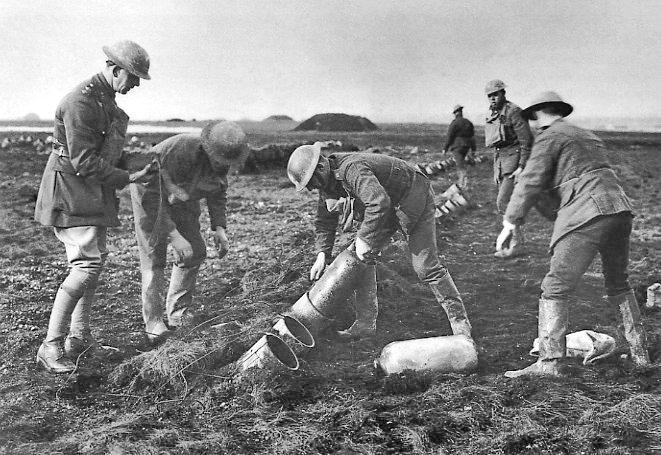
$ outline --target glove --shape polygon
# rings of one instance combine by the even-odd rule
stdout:
[[[315,262],[311,268],[309,276],[311,281],[315,281],[319,279],[322,275],[325,269],[326,265],[326,256],[324,252],[319,252],[317,258]]]
[[[218,258],[224,257],[227,253],[229,249],[229,241],[226,234],[225,228],[221,227],[222,226],[217,226],[213,233],[213,238],[215,246],[218,252]]]
[[[519,175],[522,173],[523,169],[522,167],[519,167],[508,177],[514,179],[515,183],[518,182]]]
[[[193,255],[193,250],[191,245],[176,229],[170,233],[170,241],[175,251],[177,258],[177,262],[180,263],[186,264],[192,259]]]
[[[355,251],[357,256],[359,260],[364,261],[367,259],[372,259],[372,248],[363,240],[359,237],[356,237],[355,244]]]
[[[503,228],[497,239],[496,244],[496,250],[501,251],[506,243],[509,243],[514,231],[516,226],[504,219],[503,222]]]
[[[446,153],[446,149],[443,149],[441,153],[441,155],[446,155],[447,151]]]
[[[158,171],[158,164],[156,159],[148,164],[142,169],[129,175],[129,183],[145,183],[149,181],[154,173]]]

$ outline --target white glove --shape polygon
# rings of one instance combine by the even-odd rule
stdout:
[[[515,183],[518,182],[519,176],[522,173],[523,169],[524,168],[518,167],[509,177],[509,178],[514,179]]]
[[[511,223],[504,219],[503,220],[503,228],[501,232],[498,236],[496,243],[496,251],[502,251],[503,247],[506,242],[508,243],[511,238],[516,227],[515,225]]]
[[[317,254],[317,258],[315,262],[311,268],[309,273],[310,281],[315,281],[319,279],[322,275],[325,269],[326,265],[326,257],[325,253],[321,252]]]
[[[356,237],[355,244],[355,251],[357,256],[360,261],[365,261],[365,256],[372,252],[372,248],[364,240],[359,237]]]

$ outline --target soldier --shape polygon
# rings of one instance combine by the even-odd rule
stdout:
[[[425,176],[403,160],[378,154],[360,153],[337,153],[323,157],[319,145],[308,145],[297,148],[288,161],[288,176],[298,191],[319,189],[319,198],[315,225],[316,231],[317,258],[310,271],[311,278],[319,278],[330,261],[338,220],[342,226],[352,219],[361,221],[353,247],[358,258],[363,261],[373,259],[387,243],[399,227],[406,235],[411,253],[413,266],[419,278],[429,284],[438,302],[444,309],[449,319],[453,333],[471,337],[471,327],[460,295],[448,271],[440,262],[437,255],[434,195],[430,182]],[[356,322],[346,331],[340,334],[355,339],[375,333],[378,310],[375,295],[375,286],[369,284],[367,294],[374,293],[374,298],[357,298],[356,303]],[[372,268],[366,281],[375,283],[376,279]],[[337,204],[342,198],[345,204]]]
[[[231,165],[243,162],[248,152],[244,132],[237,124],[230,122],[209,123],[200,134],[181,134],[170,137],[153,147],[152,152],[156,153],[159,166],[159,177],[153,177],[148,183],[130,185],[136,235],[138,242],[142,279],[142,311],[148,340],[152,345],[163,341],[173,329],[187,324],[192,317],[190,309],[195,288],[196,279],[200,266],[206,257],[206,247],[200,231],[200,199],[206,199],[212,229],[219,257],[223,257],[230,247],[226,232],[226,196],[228,184],[227,177]],[[166,264],[166,253],[168,242],[173,246],[177,259],[173,266],[165,304],[167,325],[164,321],[162,297],[165,289],[164,271]]]
[[[505,211],[513,190],[516,180],[526,165],[534,138],[528,124],[521,116],[521,111],[520,107],[507,100],[504,82],[496,79],[488,82],[485,88],[485,92],[490,103],[490,114],[485,123],[485,146],[494,148],[494,180],[498,188],[497,201],[497,210],[502,215]],[[501,258],[511,258],[523,253],[524,236],[522,227],[518,226],[510,241],[509,248],[494,252],[495,256]]]
[[[457,166],[458,178],[458,185],[465,190],[467,189],[468,181],[466,163],[468,152],[477,150],[474,135],[474,125],[467,119],[463,117],[463,106],[457,104],[453,109],[453,114],[455,118],[449,126],[445,144],[443,148],[443,155],[448,151],[453,154]]]
[[[632,207],[609,163],[604,143],[592,133],[577,127],[563,120],[574,108],[554,92],[544,92],[521,113],[525,118],[534,120],[541,132],[536,138],[530,158],[514,190],[503,220],[503,229],[497,240],[497,248],[501,248],[507,237],[512,235],[540,196],[545,193],[556,201],[554,209],[557,214],[550,245],[552,256],[549,270],[541,285],[542,292],[539,302],[538,326],[540,345],[539,361],[521,370],[507,372],[505,376],[540,375],[555,376],[560,374],[559,364],[566,354],[566,340],[568,309],[578,282],[598,252],[601,256],[606,290],[610,304],[619,307],[624,322],[625,336],[630,346],[631,357],[635,364],[641,366],[649,364],[645,333],[636,299],[629,285],[627,271],[629,252],[629,239],[632,227]]]
[[[70,272],[57,291],[50,317],[47,334],[37,353],[37,363],[54,373],[67,373],[76,369],[73,360],[94,344],[90,329],[90,312],[99,275],[102,270],[106,254],[106,227],[120,225],[117,215],[118,205],[115,190],[147,178],[151,169],[150,165],[132,174],[121,168],[120,160],[129,117],[116,104],[115,93],[123,94],[140,85],[140,78],[149,79],[149,56],[143,48],[131,41],[120,41],[111,46],[104,46],[103,50],[108,58],[105,69],[80,85],[62,99],[56,110],[53,147],[43,175],[35,210],[35,220],[46,226],[53,226],[56,237],[65,245]]]

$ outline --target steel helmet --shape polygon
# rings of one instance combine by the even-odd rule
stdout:
[[[493,94],[491,93],[497,92],[506,88],[506,84],[501,80],[497,79],[495,79],[488,82],[485,87],[485,94],[488,95]]]
[[[129,40],[124,40],[117,42],[110,46],[102,46],[103,51],[111,61],[120,67],[125,69],[130,73],[143,79],[152,79],[148,73],[150,65],[149,55],[141,46],[134,42]]]
[[[459,110],[463,110],[463,106],[459,104],[458,104],[453,107],[452,112],[453,114]]]
[[[321,147],[317,144],[312,145],[304,145],[297,148],[292,154],[289,159],[287,167],[287,173],[290,180],[295,186],[297,191],[301,191],[306,188],[313,175],[319,161],[321,153]]]
[[[204,127],[201,133],[202,146],[213,165],[227,166],[238,163],[242,163],[248,155],[248,148],[246,142],[246,136],[241,127],[236,123],[229,121],[210,122]]]
[[[531,103],[528,107],[522,110],[522,117],[525,119],[530,120],[533,112],[542,108],[546,105],[554,104],[560,107],[562,117],[568,116],[573,110],[573,106],[563,100],[556,92],[550,91],[546,91],[539,94]]]

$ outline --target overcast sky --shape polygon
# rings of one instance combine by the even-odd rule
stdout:
[[[0,10],[0,119],[19,118],[32,111],[45,119],[52,118],[59,99],[78,83],[104,68],[105,57],[100,47],[122,39],[133,39],[150,53],[152,79],[117,100],[133,120],[154,120],[172,117],[191,118],[261,119],[273,114],[286,114],[299,121],[320,112],[342,112],[366,116],[374,121],[446,121],[453,104],[463,103],[467,117],[481,119],[488,105],[482,89],[489,79],[502,78],[508,85],[508,98],[523,106],[538,92],[553,88],[575,106],[576,116],[660,116],[661,44],[661,1],[515,1],[497,0],[426,1],[378,0],[357,1],[273,0],[268,1],[98,0],[63,1],[2,0]]]

